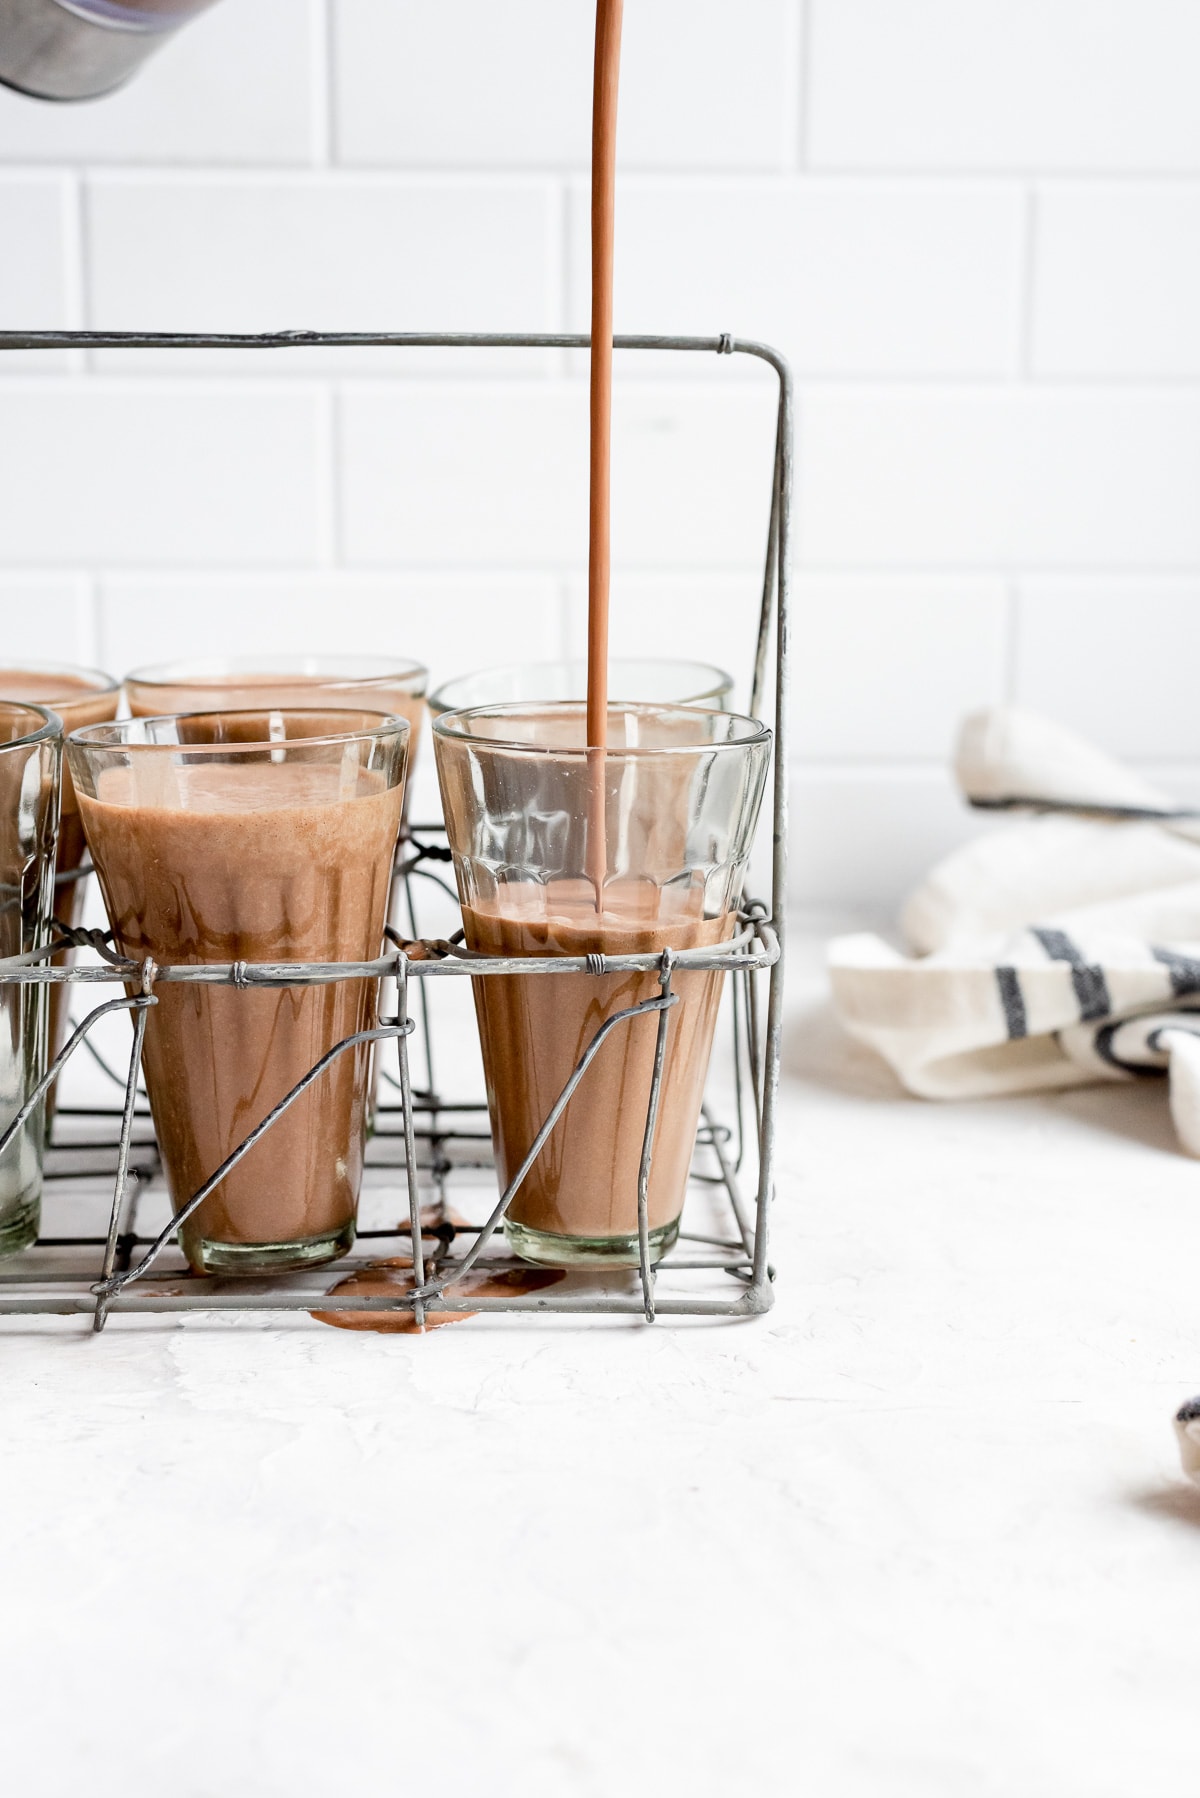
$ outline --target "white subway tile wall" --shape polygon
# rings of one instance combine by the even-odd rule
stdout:
[[[956,799],[945,767],[959,717],[978,703],[1015,699],[1082,729],[1186,796],[1200,791],[1200,713],[1192,694],[1200,612],[1200,9],[1190,0],[638,0],[627,9],[618,238],[617,328],[763,336],[789,355],[798,377],[798,524],[792,760],[795,892],[806,900],[891,905],[931,859],[982,826]],[[128,666],[189,651],[346,648],[422,656],[438,678],[504,658],[581,652],[586,591],[586,367],[577,355],[288,351],[208,356],[10,352],[0,364],[0,655]],[[219,0],[115,96],[85,105],[47,105],[0,89],[0,327],[586,329],[591,0]],[[772,385],[749,361],[624,356],[616,408],[614,648],[717,661],[748,691],[769,491]]]
[[[587,168],[590,152],[590,88],[594,8],[585,0],[459,0],[452,6],[421,5],[420,0],[339,0],[334,9],[335,145],[346,164],[471,170]],[[639,0],[625,11],[619,153],[625,167],[714,171],[780,169],[790,167],[799,50],[798,13],[791,0]]]

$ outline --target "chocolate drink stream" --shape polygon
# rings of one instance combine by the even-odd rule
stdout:
[[[587,735],[589,754],[587,870],[594,888],[597,914],[603,910],[607,859],[604,762],[607,743],[609,621],[611,572],[611,444],[616,141],[623,0],[597,0],[593,87],[591,225],[592,279],[590,358],[590,438]]]
[[[136,770],[149,777],[135,789],[132,768],[105,769],[96,799],[80,792],[82,815],[120,950],[138,961],[150,955],[159,963],[364,960],[379,954],[401,805],[401,787],[386,788],[380,775],[361,770],[348,792],[343,771],[331,765],[218,763]],[[330,1047],[375,1023],[377,987],[374,981],[343,981],[323,986],[265,990],[160,983],[147,1022],[143,1064],[153,1117],[174,1206],[177,1210]],[[369,1045],[359,1045],[337,1059],[230,1173],[183,1228],[185,1254],[200,1272],[236,1271],[238,1245],[325,1243],[338,1253],[351,1243],[363,1164]],[[187,790],[154,794],[157,779]]]
[[[600,1242],[607,1238],[636,1239],[638,1182],[657,1035],[656,1012],[620,1025],[592,1063],[509,1208],[510,1223],[561,1238]],[[492,976],[474,983],[500,1189],[512,1179],[549,1111],[599,1026],[615,1012],[659,996],[658,974],[633,972],[593,978],[578,975]],[[604,912],[597,916],[589,880],[560,880],[538,889],[522,909],[512,891],[504,896],[503,909],[464,906],[465,937],[470,948],[510,956],[654,953],[715,945],[734,934],[735,917],[704,918],[696,891],[678,897],[638,881],[608,883]],[[672,1012],[648,1194],[650,1231],[671,1230],[682,1210],[724,974],[718,971],[681,971],[671,981],[678,1001]]]
[[[120,691],[116,685],[100,686],[80,674],[18,669],[0,669],[0,697],[50,707],[62,720],[65,735],[84,726],[111,721],[116,715]],[[81,923],[85,881],[60,879],[75,872],[83,863],[86,843],[74,786],[64,754],[61,781],[61,807],[56,859],[55,917],[68,926]],[[65,1041],[70,1006],[70,987],[56,982],[49,989],[49,1056],[52,1060]],[[58,1095],[57,1082],[46,1097],[46,1118],[53,1117]],[[54,957],[54,966],[66,966],[73,960],[73,951]]]

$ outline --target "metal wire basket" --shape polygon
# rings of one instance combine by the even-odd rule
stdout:
[[[370,963],[156,965],[125,960],[97,932],[61,930],[51,946],[0,965],[0,980],[124,988],[89,1011],[0,1141],[1,1150],[81,1046],[90,1047],[99,1020],[119,1010],[133,1015],[128,1067],[109,1071],[121,1094],[110,1106],[58,1109],[46,1167],[47,1183],[83,1183],[87,1222],[78,1234],[47,1234],[0,1270],[0,1314],[85,1314],[99,1331],[111,1313],[207,1311],[392,1314],[418,1328],[441,1313],[590,1314],[749,1317],[770,1309],[774,1271],[767,1260],[781,1040],[787,841],[788,596],[792,462],[792,387],[786,362],[773,348],[723,336],[619,336],[617,349],[753,356],[776,371],[778,398],[769,525],[749,712],[758,717],[765,698],[772,622],[776,632],[771,901],[745,900],[736,936],[715,948],[608,957],[481,957],[421,938],[422,887],[432,881],[454,896],[435,864],[449,858],[436,824],[406,827],[397,869],[411,937],[389,930],[389,951]],[[161,1170],[138,1083],[142,1041],[156,985],[169,982],[279,988],[365,978],[394,983],[395,1005],[374,1029],[345,1039],[326,1053],[157,1234],[138,1221]],[[250,1281],[188,1274],[172,1244],[178,1226],[339,1055],[367,1041],[397,1046],[397,1070],[386,1070],[367,1161],[384,1204],[402,1201],[405,1215],[359,1230],[355,1252],[333,1265]],[[657,1048],[645,1120],[638,1189],[639,1265],[633,1272],[574,1272],[553,1290],[480,1295],[462,1290],[465,1275],[519,1269],[496,1234],[510,1202],[603,1042],[635,1016],[657,1013]],[[464,1223],[450,1202],[465,1172],[492,1167],[484,1101],[452,1102],[439,1094],[435,1058],[437,983],[450,979],[570,974],[582,981],[633,970],[658,974],[658,996],[608,1017],[596,1031],[509,1186],[480,1223]],[[647,1195],[674,978],[679,971],[719,969],[728,972],[731,1124],[706,1097],[679,1244],[655,1267],[649,1256]],[[290,332],[241,335],[71,332],[0,333],[0,349],[256,349],[322,347],[587,349],[589,339],[580,335]],[[412,1262],[407,1291],[331,1293],[354,1272],[369,1273],[390,1241]],[[97,951],[94,964],[54,968],[48,958],[70,942]],[[701,1191],[719,1200],[721,1211],[709,1230],[696,1230],[689,1215]],[[422,1035],[422,1080],[413,1077],[414,1010]],[[756,1188],[752,1204],[741,1192],[749,1168]],[[758,983],[769,982],[764,1016]],[[106,1216],[103,1183],[112,1180]]]

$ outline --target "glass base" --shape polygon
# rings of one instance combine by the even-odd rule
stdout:
[[[0,1216],[0,1258],[11,1256],[31,1247],[36,1241],[40,1225],[40,1207],[41,1195],[40,1188],[18,1200]]]
[[[598,1237],[593,1238],[544,1232],[505,1218],[504,1229],[509,1246],[522,1258],[535,1264],[563,1268],[598,1267],[636,1268],[640,1265],[639,1234]],[[660,1261],[675,1244],[679,1231],[679,1218],[649,1232],[649,1260],[652,1265]]]
[[[193,1269],[201,1274],[224,1277],[255,1277],[305,1269],[339,1259],[351,1249],[355,1240],[355,1223],[353,1218],[336,1231],[308,1238],[278,1243],[236,1243],[199,1238],[186,1240],[185,1254]]]

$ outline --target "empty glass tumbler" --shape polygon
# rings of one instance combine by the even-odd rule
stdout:
[[[440,684],[428,701],[434,713],[511,703],[536,701],[551,702],[585,699],[587,692],[587,662],[581,658],[506,664],[462,675]],[[728,710],[734,680],[725,671],[703,663],[670,659],[638,658],[612,658],[609,663],[608,692],[618,702],[689,704]]]

